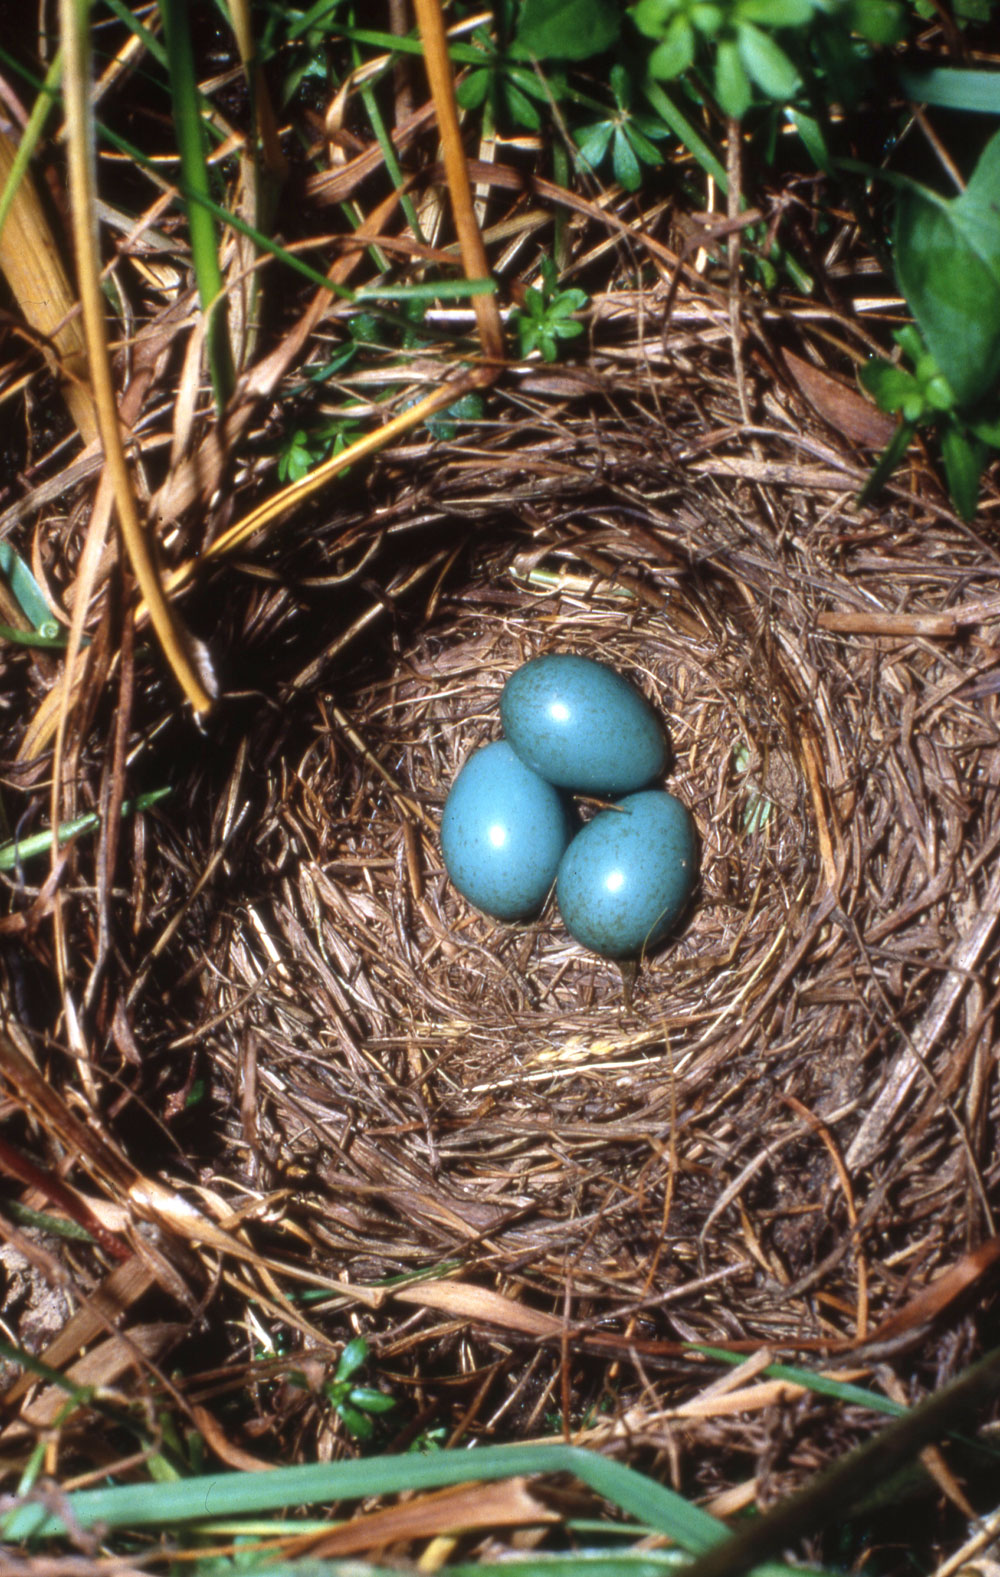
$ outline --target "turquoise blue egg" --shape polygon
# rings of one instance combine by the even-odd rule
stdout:
[[[554,654],[533,659],[516,671],[505,684],[499,705],[505,736],[523,762],[551,783],[579,793],[610,795],[627,793],[644,787],[665,770],[669,751],[662,725],[646,700],[627,680],[606,665],[573,654]]]
[[[480,749],[467,759],[457,776],[446,801],[441,826],[441,846],[447,872],[456,888],[475,906],[497,919],[510,921],[532,917],[539,913],[574,829],[571,809],[560,792],[525,765],[503,740]]]
[[[658,791],[646,791],[625,797],[615,808],[601,811],[578,832],[561,861],[557,882],[557,902],[567,929],[580,944],[608,958],[630,958],[651,949],[670,931],[686,907],[697,880],[698,866],[697,836],[693,820],[685,806],[672,795]]]

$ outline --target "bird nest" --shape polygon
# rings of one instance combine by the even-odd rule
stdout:
[[[991,859],[1000,827],[995,697],[988,673],[1000,624],[993,551],[934,504],[898,495],[884,514],[858,513],[851,500],[861,473],[818,436],[806,440],[777,423],[745,439],[718,389],[712,411],[679,400],[669,422],[637,403],[626,418],[599,402],[586,422],[505,415],[490,436],[386,454],[364,506],[315,531],[337,611],[325,652],[278,686],[246,730],[196,866],[203,870],[225,825],[227,882],[203,896],[157,966],[201,986],[178,1029],[203,1024],[188,1072],[208,1068],[226,1117],[221,1171],[257,1189],[287,1188],[287,1212],[340,1276],[359,1285],[449,1260],[498,1288],[524,1276],[546,1306],[654,1339],[853,1342],[992,1228],[991,937],[999,893]],[[568,937],[552,901],[533,924],[499,925],[471,908],[445,879],[437,834],[444,798],[464,757],[499,733],[497,698],[507,676],[529,657],[559,650],[595,657],[634,679],[668,724],[674,759],[667,785],[693,810],[702,845],[701,888],[681,934],[645,962],[631,994],[617,969]],[[255,616],[272,652],[290,607],[285,589],[260,594]],[[173,1039],[159,1013],[143,1038]]]
[[[83,845],[67,901],[71,990],[84,997],[102,1050],[86,1074],[106,1139],[162,1189],[207,1211],[256,1264],[254,1332],[290,1323],[303,1350],[330,1356],[351,1331],[364,1331],[395,1383],[456,1432],[540,1433],[546,1408],[561,1404],[567,1429],[613,1392],[607,1424],[678,1450],[671,1420],[700,1382],[684,1343],[857,1355],[859,1375],[892,1350],[939,1380],[977,1344],[974,1320],[953,1301],[985,1272],[997,1181],[994,1028],[1000,810],[997,718],[998,554],[939,504],[930,478],[916,470],[878,513],[853,504],[865,464],[767,395],[768,422],[748,429],[706,342],[699,371],[589,388],[558,415],[523,393],[496,397],[492,423],[463,437],[388,451],[305,531],[221,572],[187,606],[230,654],[226,701],[203,751],[156,682],[136,694],[148,786],[173,778],[173,794],[128,841],[128,891],[111,893],[99,988],[84,988],[102,923]],[[681,931],[645,961],[634,984],[568,937],[552,900],[533,924],[499,925],[470,907],[445,878],[437,833],[446,793],[468,752],[499,734],[498,694],[527,658],[561,650],[596,658],[633,679],[667,723],[674,757],[665,785],[692,809],[701,841],[701,885]],[[751,1449],[780,1488],[818,1458],[793,1455],[794,1430],[701,1409],[695,1478],[703,1491],[731,1483],[725,1448]],[[854,1424],[842,1408],[818,1455],[841,1449]],[[214,1296],[245,1309],[249,1286],[231,1275]],[[304,1312],[293,1298],[311,1280],[328,1298]],[[627,1364],[608,1393],[608,1356]],[[177,1231],[205,1242],[178,1210]],[[255,1436],[284,1428],[268,1412]],[[101,767],[82,750],[81,779]]]

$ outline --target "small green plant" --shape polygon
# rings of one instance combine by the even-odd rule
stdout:
[[[630,10],[636,27],[655,43],[648,61],[650,76],[659,81],[676,79],[698,65],[704,68],[721,109],[730,117],[741,118],[751,106],[755,88],[765,99],[787,104],[797,95],[805,78],[814,76],[815,68],[837,71],[853,34],[873,45],[897,43],[904,29],[904,12],[899,0],[639,0]]]
[[[976,511],[980,478],[992,452],[1000,451],[1000,411],[970,419],[964,415],[953,390],[913,324],[894,333],[903,357],[913,368],[879,358],[860,370],[859,379],[882,411],[901,416],[900,425],[864,488],[860,502],[865,502],[877,492],[901,458],[918,428],[934,429],[938,436],[950,498],[964,519],[971,520]]]
[[[322,1387],[332,1409],[350,1436],[358,1441],[367,1442],[374,1438],[376,1427],[376,1418],[393,1410],[396,1406],[395,1400],[380,1390],[355,1384],[354,1377],[367,1361],[369,1352],[368,1344],[363,1337],[356,1337],[346,1345],[340,1357],[332,1380]]]
[[[541,107],[563,96],[565,84],[561,78],[554,82],[545,82],[532,65],[492,37],[488,28],[484,27],[473,32],[470,43],[482,54],[482,64],[473,66],[458,85],[456,96],[460,106],[466,109],[481,109],[488,115],[491,126],[503,129],[514,126],[533,131],[540,129],[542,122]]]
[[[361,434],[359,425],[341,419],[310,430],[296,429],[280,451],[277,470],[280,480],[287,483],[298,481],[322,461],[343,451]]]
[[[907,180],[897,207],[893,241],[896,278],[916,322],[894,336],[909,367],[878,359],[860,373],[861,383],[884,411],[900,415],[900,426],[877,465],[861,496],[870,499],[899,461],[918,427],[932,428],[939,435],[942,460],[952,502],[965,519],[971,519],[977,506],[980,475],[993,452],[1000,451],[1000,213],[995,197],[1000,179],[1000,133],[994,134],[962,194],[949,199]]]
[[[631,108],[632,85],[628,70],[620,62],[611,68],[609,80],[616,108],[591,125],[580,128],[574,134],[580,162],[595,171],[610,153],[614,177],[626,191],[636,192],[642,184],[642,165],[654,167],[663,164],[663,159],[653,140],[668,137],[671,129],[656,117],[634,114]]]
[[[584,332],[584,324],[572,315],[587,307],[590,301],[585,291],[578,288],[559,290],[557,267],[551,258],[542,258],[540,287],[528,287],[525,296],[525,306],[512,314],[512,322],[518,336],[522,358],[537,349],[548,364],[556,360],[560,341],[576,338]]]

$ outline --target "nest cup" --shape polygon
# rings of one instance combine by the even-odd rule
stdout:
[[[454,584],[387,674],[351,700],[352,716],[369,720],[364,740],[393,785],[369,761],[372,813],[357,830],[356,857],[367,888],[352,895],[377,929],[379,963],[392,974],[376,1034],[399,1028],[397,1001],[408,1004],[407,1042],[434,1065],[442,1090],[483,1091],[524,1075],[539,1086],[577,1066],[600,1066],[605,1074],[668,1050],[675,1073],[691,1063],[706,1029],[724,1025],[754,968],[759,991],[781,953],[790,905],[816,869],[808,797],[789,726],[801,701],[754,651],[752,623],[722,577],[662,563],[637,562],[627,531],[554,532],[550,547],[485,551],[472,578]],[[479,913],[452,888],[443,872],[437,835],[444,799],[462,764],[474,750],[501,736],[499,697],[506,679],[527,659],[566,649],[610,665],[641,688],[668,729],[672,760],[662,785],[682,799],[696,817],[703,853],[697,895],[675,937],[645,961],[630,1012],[616,966],[587,952],[570,938],[551,899],[536,922],[509,926]],[[358,938],[359,966],[373,938]]]

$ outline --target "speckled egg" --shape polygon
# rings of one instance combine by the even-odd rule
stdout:
[[[447,798],[441,824],[441,845],[446,869],[456,888],[476,907],[501,920],[525,919],[537,915],[554,881],[558,866],[575,827],[572,810],[558,790],[522,763],[508,743],[500,741],[474,752],[461,768]]]
[[[506,683],[499,703],[505,736],[522,761],[553,784],[581,793],[613,796],[642,788],[665,770],[669,753],[663,728],[646,700],[627,680],[606,665],[573,654],[553,654],[531,660],[515,672]]]
[[[614,808],[599,812],[574,838],[560,864],[557,882],[557,900],[566,928],[579,943],[609,958],[632,958],[655,946],[675,924],[689,900],[698,875],[697,835],[691,814],[676,797],[661,791],[646,791],[626,797]]]

